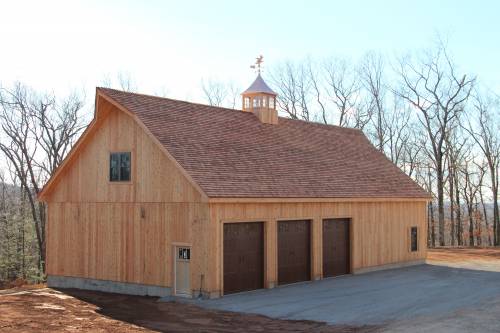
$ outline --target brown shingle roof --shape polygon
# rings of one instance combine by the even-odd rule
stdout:
[[[167,150],[191,176],[209,197],[346,198],[353,197],[374,197],[423,198],[429,196],[425,191],[373,147],[361,131],[357,130],[284,118],[280,118],[277,125],[262,124],[252,113],[151,96],[123,92],[110,89],[98,88],[100,92],[109,97],[136,115]]]

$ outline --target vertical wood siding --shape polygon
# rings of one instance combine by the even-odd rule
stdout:
[[[223,270],[221,258],[223,254],[221,230],[224,222],[241,221],[265,221],[266,277],[266,286],[276,284],[277,276],[276,221],[294,219],[309,219],[313,221],[311,246],[312,270],[311,279],[322,279],[322,220],[329,218],[351,218],[351,271],[355,272],[359,269],[404,262],[425,259],[426,255],[426,203],[422,201],[395,201],[393,202],[368,202],[304,203],[210,203],[210,214],[211,224],[216,225],[215,236],[215,242],[211,242],[211,251],[217,254],[211,259],[216,268],[210,272],[211,289],[220,292],[223,288],[221,274]],[[409,230],[410,226],[417,226],[419,235],[419,252],[410,252],[409,245]]]
[[[193,289],[199,289],[200,275],[207,271],[205,231],[209,226],[207,203],[203,203],[200,194],[135,121],[129,116],[101,100],[98,107],[108,110],[101,124],[86,145],[80,149],[48,198],[47,253],[47,274],[166,286],[173,286],[173,243],[192,244],[191,277]],[[109,183],[109,153],[113,151],[132,151],[132,180],[127,183]]]

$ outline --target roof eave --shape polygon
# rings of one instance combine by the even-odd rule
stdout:
[[[208,203],[329,203],[352,202],[430,202],[431,197],[423,197],[418,196],[412,197],[330,197],[332,198],[324,197],[221,197],[209,196]]]

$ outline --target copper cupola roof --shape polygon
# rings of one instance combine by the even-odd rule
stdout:
[[[257,77],[247,90],[244,91],[243,94],[258,93],[265,93],[275,95],[277,95],[266,83],[263,79],[259,72]]]

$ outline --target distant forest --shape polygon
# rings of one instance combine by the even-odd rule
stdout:
[[[295,62],[287,61],[265,71],[264,78],[278,94],[278,109],[282,116],[340,126],[358,128],[364,132],[376,148],[430,193],[433,198],[428,207],[428,246],[498,246],[500,242],[500,226],[498,202],[500,151],[500,96],[473,74],[465,72],[455,64],[444,43],[438,40],[432,48],[393,58],[370,51],[358,61],[337,57],[322,59],[310,58]],[[37,195],[60,164],[88,123],[91,103],[86,103],[85,93],[74,93],[66,97],[33,90],[25,83],[16,82],[8,86],[0,86],[0,150],[2,170],[0,176],[0,283],[20,279],[39,282],[44,279],[45,265],[45,205],[37,201]],[[209,105],[236,108],[240,107],[240,88],[231,83],[209,79],[201,81],[200,91]],[[130,76],[118,75],[116,80],[106,79],[101,85],[128,91],[139,90]]]

